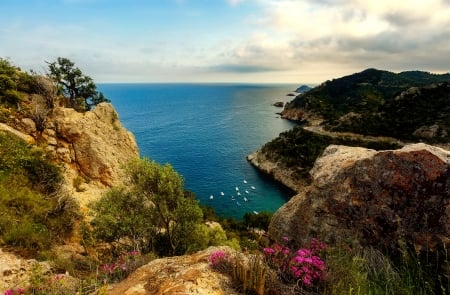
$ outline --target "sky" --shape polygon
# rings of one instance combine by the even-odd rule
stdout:
[[[26,71],[33,70],[39,73],[47,72],[47,62],[55,61],[59,57],[67,57],[96,82],[214,82],[315,84],[371,68],[393,71],[420,70],[436,73],[450,72],[450,0],[159,0],[0,0],[0,56]]]

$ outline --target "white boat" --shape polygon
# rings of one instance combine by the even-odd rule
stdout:
[[[236,205],[240,207],[242,205],[238,202],[236,202]]]
[[[244,178],[243,183],[247,183],[247,182]]]
[[[239,191],[239,187],[234,188],[237,190],[235,191]]]
[[[239,192],[237,192],[237,195],[240,196],[242,194]]]
[[[224,192],[219,193],[223,196],[224,196]]]
[[[243,199],[246,203],[248,200],[245,196]]]
[[[235,198],[234,195],[233,197],[232,195],[231,198],[234,202]]]
[[[209,198],[212,200],[214,198],[213,194],[212,196],[211,194]]]
[[[253,190],[256,189],[254,186],[251,186],[251,187]]]
[[[254,211],[252,212],[256,215],[260,214],[256,211]]]
[[[249,191],[247,190],[245,190],[245,193],[249,194]]]

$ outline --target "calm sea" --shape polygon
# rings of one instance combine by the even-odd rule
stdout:
[[[281,110],[271,105],[276,101],[289,101],[292,97],[285,96],[299,85],[240,85],[218,84],[99,84],[98,88],[112,101],[124,126],[135,135],[142,156],[148,157],[162,164],[169,162],[185,179],[185,188],[194,192],[202,204],[213,206],[218,215],[241,219],[245,212],[275,211],[291,197],[291,193],[260,173],[247,162],[245,157],[282,132],[293,127],[293,123],[282,119],[275,113]]]

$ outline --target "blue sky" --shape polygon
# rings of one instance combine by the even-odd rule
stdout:
[[[422,70],[439,73],[450,72],[450,0],[376,0],[122,0],[0,0],[0,57],[7,58],[14,64],[26,70],[32,69],[43,74],[46,70],[46,61],[53,61],[60,56],[69,58],[87,75],[91,76],[97,82],[246,82],[269,83],[318,83],[371,67],[393,71]]]

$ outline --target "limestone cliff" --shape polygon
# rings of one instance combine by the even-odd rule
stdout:
[[[122,127],[117,114],[111,104],[107,103],[103,103],[96,106],[94,110],[84,113],[80,113],[71,108],[56,108],[47,123],[43,135],[48,144],[48,150],[52,152],[62,161],[72,166],[91,179],[98,180],[107,185],[111,185],[120,181],[120,166],[132,157],[138,156],[138,149],[133,135]]]
[[[120,183],[123,175],[122,165],[139,155],[138,148],[133,134],[122,127],[117,114],[112,105],[108,103],[101,103],[91,111],[80,113],[71,108],[56,107],[48,117],[41,136],[47,146],[47,150],[59,161],[65,164],[67,181],[70,187],[75,179],[81,177],[87,181],[77,185],[75,193],[81,196],[81,203],[97,198],[104,188]]]
[[[440,246],[449,242],[450,230],[450,151],[424,144],[412,144],[397,150],[377,151],[363,148],[332,145],[327,148],[311,170],[312,184],[302,193],[295,196],[275,213],[269,228],[269,235],[280,242],[283,236],[291,237],[295,242],[300,244],[309,236],[318,236],[330,242],[355,240],[363,245],[374,245],[388,249],[398,249],[402,243],[412,245],[418,250]]]

